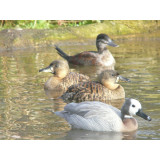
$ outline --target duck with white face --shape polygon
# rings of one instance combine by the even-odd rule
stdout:
[[[127,98],[122,107],[121,110],[118,109],[114,107],[104,103],[96,101],[87,101],[79,103],[73,103],[67,104],[64,108],[64,110],[59,112],[55,112],[55,114],[63,118],[70,124],[72,128],[88,130],[95,131],[103,131],[124,132],[130,132],[134,131],[138,129],[138,124],[136,120],[136,119],[132,117],[136,115],[148,121],[151,121],[151,117],[147,115],[142,111],[142,107],[139,101],[134,99]]]

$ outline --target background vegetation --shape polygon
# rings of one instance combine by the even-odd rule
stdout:
[[[145,37],[149,38],[150,37],[159,38],[160,34],[160,20],[0,20],[0,52],[6,50],[22,49],[27,48],[47,47],[52,46],[55,44],[64,43],[68,43],[74,41],[82,42],[89,38],[95,40],[96,36],[100,33],[106,33],[114,39],[119,38],[126,39],[124,38],[142,37],[142,34],[150,33]]]
[[[102,23],[104,21],[100,20],[0,20],[0,29],[15,28],[32,29],[51,29],[56,28],[62,26],[60,27],[73,26],[80,26],[88,24],[98,23]]]

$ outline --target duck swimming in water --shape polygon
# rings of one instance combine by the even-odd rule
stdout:
[[[77,102],[88,101],[97,101],[106,102],[109,100],[120,99],[125,98],[125,92],[123,87],[119,84],[118,83],[119,79],[123,81],[130,81],[130,80],[121,76],[120,76],[118,72],[114,70],[104,70],[99,76],[99,81],[91,81],[79,83],[75,85],[70,86],[68,89],[68,90],[60,97],[66,101],[73,101],[73,100]]]
[[[69,62],[69,63],[77,65],[88,65],[101,66],[110,67],[110,69],[114,69],[115,61],[114,57],[112,55],[108,49],[107,48],[108,44],[109,45],[113,47],[118,47],[118,45],[113,42],[109,37],[108,35],[104,34],[99,34],[96,39],[96,42],[97,52],[95,51],[85,51],[80,53],[73,56],[69,56],[65,53],[57,46],[55,46],[55,49],[59,52],[57,53]]]
[[[65,92],[68,88],[70,86],[74,84],[78,84],[80,82],[84,82],[89,80],[89,77],[85,75],[73,72],[69,72],[69,66],[67,61],[61,60],[55,60],[47,67],[39,70],[39,72],[49,72],[53,74],[53,76],[49,78],[46,82],[44,86],[44,89],[49,90],[61,90]]]
[[[65,119],[72,127],[73,128],[81,129],[95,131],[103,131],[124,132],[130,132],[134,131],[138,129],[138,124],[135,118],[131,117],[135,115],[136,115],[141,117],[146,120],[151,121],[151,118],[144,113],[142,111],[142,107],[139,101],[134,99],[131,99],[127,98],[121,109],[121,111],[118,109],[114,107],[104,103],[95,101],[90,102],[90,101],[83,102],[79,103],[70,103],[68,104],[64,107],[64,111],[55,112],[55,114]]]

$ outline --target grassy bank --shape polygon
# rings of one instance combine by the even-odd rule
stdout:
[[[68,27],[68,26],[72,27],[81,26],[89,24],[99,23],[103,23],[103,20],[0,20],[0,30],[7,29],[21,29],[19,28],[24,29],[54,29],[60,27]]]
[[[136,36],[139,34],[148,33],[155,33],[155,36],[158,36],[157,32],[159,31],[160,27],[160,21],[153,20],[143,21],[144,20],[136,21],[132,21],[134,20],[129,21],[121,20],[123,21],[117,20],[119,21],[113,20],[109,20],[105,21],[95,21],[90,24],[76,25],[78,23],[76,22],[75,26],[61,25],[52,29],[48,28],[38,29],[26,29],[26,27],[22,27],[16,28],[16,26],[13,26],[17,29],[10,29],[10,28],[0,31],[0,51],[7,50],[16,49],[20,49],[33,47],[44,47],[52,45],[55,43],[57,43],[65,41],[77,40],[79,41],[84,40],[84,42],[86,38],[96,38],[96,36],[100,33],[105,33],[115,38],[121,37],[126,38]]]

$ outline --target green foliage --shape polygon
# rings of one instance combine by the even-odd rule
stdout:
[[[74,27],[79,26],[95,23],[100,23],[104,21],[98,20],[0,20],[0,30],[5,29],[13,29],[17,28],[18,30],[18,28],[27,29],[52,29],[57,27],[61,27],[74,26]]]

